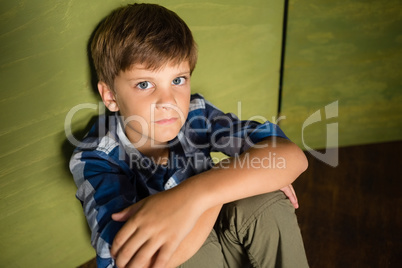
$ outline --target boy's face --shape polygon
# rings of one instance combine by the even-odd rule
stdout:
[[[188,113],[191,93],[190,84],[190,70],[189,63],[186,61],[178,65],[172,65],[168,64],[155,71],[147,69],[143,65],[139,64],[134,65],[130,70],[121,73],[114,79],[114,92],[109,89],[104,83],[100,82],[98,87],[105,105],[112,111],[119,111],[125,121],[125,128],[126,134],[130,141],[139,149],[143,148],[152,149],[152,145],[163,145],[177,136],[187,117]]]

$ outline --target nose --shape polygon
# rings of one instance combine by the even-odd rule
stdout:
[[[174,94],[172,89],[168,87],[164,88],[159,88],[159,92],[157,100],[155,107],[158,109],[162,109],[166,110],[176,106],[176,103]]]

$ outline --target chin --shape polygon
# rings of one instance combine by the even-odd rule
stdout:
[[[178,134],[180,132],[181,126],[177,125],[176,126],[162,127],[159,128],[155,130],[158,135],[155,135],[155,140],[159,142],[167,142],[173,140]]]
[[[179,131],[164,131],[162,135],[157,135],[159,136],[155,137],[155,141],[157,141],[161,143],[165,143],[170,141],[172,140],[178,135]]]

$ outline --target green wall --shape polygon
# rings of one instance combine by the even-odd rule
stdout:
[[[325,148],[327,140],[326,124],[338,124],[338,132],[329,131],[328,141],[334,143],[338,137],[339,146],[398,140],[402,139],[402,6],[401,0],[378,1],[374,0],[334,1],[308,0],[289,0],[287,38],[285,53],[285,61],[282,105],[281,114],[287,117],[281,121],[281,126],[289,136],[303,148]],[[338,109],[331,111],[339,116],[326,119],[325,106],[338,100]],[[317,110],[321,111],[322,121],[318,121],[313,124],[304,124],[310,115],[314,114]],[[302,140],[302,130],[304,135],[304,140]]]
[[[89,235],[80,204],[74,197],[76,188],[67,169],[68,159],[73,147],[66,140],[64,125],[66,116],[74,106],[85,103],[97,105],[99,100],[92,88],[86,52],[87,40],[96,25],[111,9],[133,1],[70,1],[38,0],[30,1],[16,0],[12,1],[0,1],[0,80],[2,84],[0,112],[1,127],[0,134],[0,230],[0,262],[8,267],[74,267],[85,262],[95,255],[89,241]],[[154,2],[161,3],[175,11],[189,24],[199,45],[200,59],[192,80],[193,91],[202,93],[224,111],[240,112],[244,120],[256,114],[269,119],[276,114],[277,106],[283,8],[283,1],[272,0],[236,1],[189,1],[168,0]],[[96,114],[97,110],[87,109],[76,113],[72,120],[72,133],[82,133],[91,116]],[[242,104],[238,111],[239,100]]]

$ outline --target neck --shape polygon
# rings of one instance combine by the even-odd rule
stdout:
[[[169,152],[170,152],[169,148],[166,146],[162,147],[152,148],[146,148],[140,147],[142,148],[137,148],[142,154],[147,156],[148,157],[154,162],[158,165],[163,165],[167,164],[169,156]]]
[[[170,150],[167,142],[159,142],[148,137],[144,144],[141,140],[146,137],[138,135],[138,133],[126,129],[126,134],[128,138],[135,148],[144,155],[148,157],[157,164],[165,164],[167,163]],[[138,144],[139,143],[142,145],[138,146]]]

